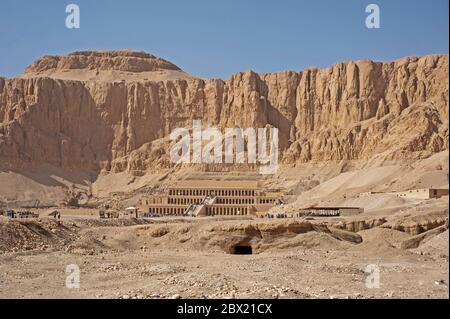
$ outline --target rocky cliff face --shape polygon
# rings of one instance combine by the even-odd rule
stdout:
[[[119,51],[106,53],[79,52],[63,57],[46,57],[32,64],[23,78],[0,79],[0,168],[16,170],[43,163],[69,169],[120,171],[129,170],[149,171],[167,165],[167,137],[174,128],[192,126],[192,119],[202,119],[203,124],[223,127],[278,127],[280,134],[281,160],[286,163],[338,160],[365,160],[376,157],[383,159],[413,159],[425,157],[448,148],[448,55],[439,55],[404,58],[395,62],[381,63],[366,61],[339,63],[327,69],[308,69],[301,72],[284,72],[268,74],[257,74],[250,71],[236,74],[226,81],[178,78],[162,81],[141,80],[105,81],[96,80],[82,81],[62,80],[44,71],[49,70],[63,71],[68,69],[80,72],[96,69],[125,71],[131,73],[163,70],[182,71],[171,63],[143,53]]]

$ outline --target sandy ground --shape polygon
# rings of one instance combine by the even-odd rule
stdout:
[[[216,253],[193,254],[188,252],[151,251],[130,253],[120,252],[106,252],[90,256],[58,252],[34,252],[6,255],[1,257],[0,298],[169,298],[179,296],[183,298],[367,298],[448,298],[448,261],[417,255],[367,258],[353,252],[318,252],[305,250],[247,256],[228,255]],[[81,272],[79,289],[69,289],[65,287],[66,274],[65,270],[68,264],[78,264]],[[369,263],[376,263],[380,270],[380,288],[367,288],[365,284],[368,274],[363,272]]]
[[[448,298],[448,209],[443,208],[449,203],[447,197],[394,215],[370,217],[359,216],[331,219],[302,220],[194,219],[170,219],[101,221],[94,216],[84,216],[78,211],[64,210],[61,225],[50,218],[23,221],[0,219],[0,231],[4,242],[9,237],[9,244],[0,247],[0,298],[236,298]],[[402,243],[418,236],[412,233],[418,224],[423,226],[421,235],[443,228],[437,235],[432,234],[414,249],[401,249]],[[79,288],[68,289],[65,284],[70,272],[66,273],[66,266],[76,264],[80,271]],[[253,255],[237,255],[230,253],[229,248],[238,242],[246,242],[254,248]],[[379,270],[379,288],[365,285],[375,275],[365,271],[369,265]],[[375,223],[370,224],[370,218],[385,218],[386,222],[379,226]],[[306,229],[311,225],[328,227],[326,231]],[[357,221],[366,220],[365,230]],[[353,227],[356,232],[344,232]],[[34,246],[28,244],[33,237]]]

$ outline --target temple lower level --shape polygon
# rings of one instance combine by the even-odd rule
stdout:
[[[257,182],[249,181],[233,181],[190,180],[186,181],[181,181],[161,195],[148,196],[141,198],[140,205],[140,210],[144,212],[144,217],[161,216],[233,216],[258,215],[266,213],[269,209],[282,203],[283,194],[278,190],[264,190],[260,188]]]

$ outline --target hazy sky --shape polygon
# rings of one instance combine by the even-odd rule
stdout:
[[[448,53],[449,0],[341,0],[316,0],[312,1],[290,0],[163,0],[67,0],[0,0],[0,75],[10,77],[22,73],[25,67],[40,56],[65,54],[77,50],[101,50],[126,48],[146,51],[171,61],[191,74],[207,78],[212,77],[226,78],[236,72],[250,69],[260,72],[270,72],[284,70],[300,70],[310,66],[324,67],[342,61],[368,58],[380,61],[396,59],[403,56],[437,53]],[[379,4],[381,12],[381,29],[368,29],[365,25],[366,16],[365,7],[371,3]],[[81,14],[81,29],[68,29],[65,25],[66,16],[65,7],[71,3],[79,4]]]

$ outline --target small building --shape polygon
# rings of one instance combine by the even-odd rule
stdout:
[[[131,206],[132,207],[128,207],[124,210],[124,214],[122,214],[126,217],[133,217],[138,218],[138,208]]]
[[[328,217],[347,216],[356,215],[360,214],[364,212],[364,208],[360,207],[318,207],[314,207],[302,208],[293,213],[293,217]]]
[[[112,210],[99,210],[99,215],[100,219],[116,219],[120,217],[120,215],[118,211]]]
[[[381,194],[383,193],[381,192],[370,191],[368,192],[359,193],[357,196],[358,198],[363,197],[367,197],[372,195]]]
[[[417,189],[405,191],[397,192],[392,193],[398,197],[416,199],[425,199],[440,198],[444,196],[449,196],[449,189],[448,189],[427,188],[423,189]]]

